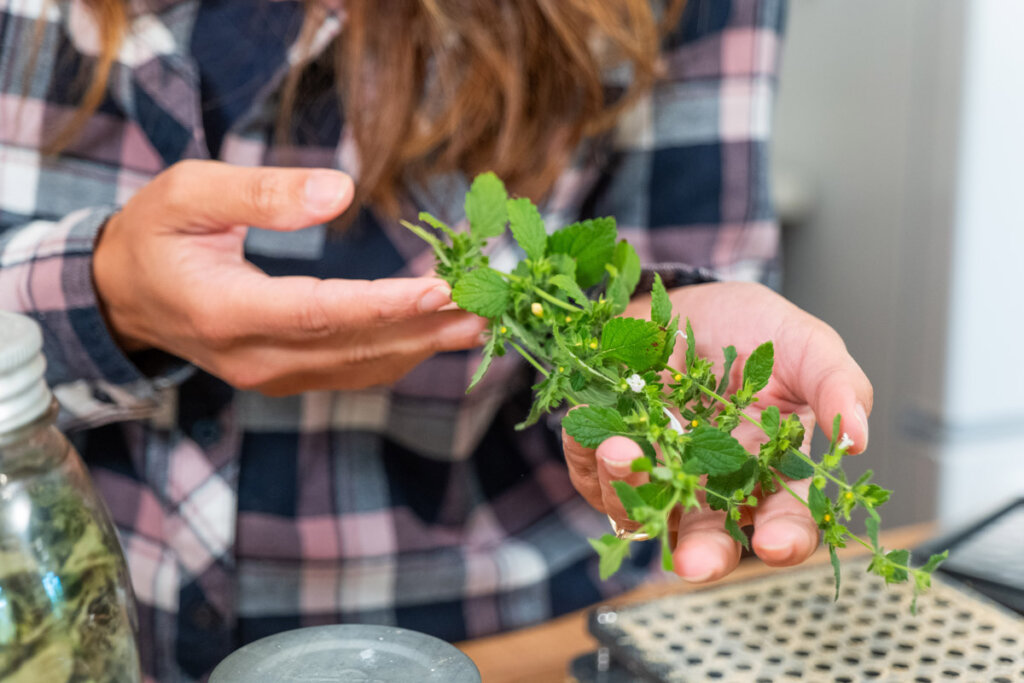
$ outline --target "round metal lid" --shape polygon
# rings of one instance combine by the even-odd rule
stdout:
[[[244,683],[314,682],[405,683],[413,681],[424,683],[481,683],[478,670],[469,658],[447,642],[418,632],[392,627],[368,625],[329,625],[293,630],[267,637],[243,647],[232,654],[217,666],[210,679],[210,683]]]

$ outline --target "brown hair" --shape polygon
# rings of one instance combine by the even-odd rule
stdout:
[[[661,35],[678,20],[685,0],[665,0],[660,25],[649,0],[343,0],[347,17],[334,62],[347,125],[351,127],[360,158],[359,185],[361,198],[393,211],[404,178],[422,179],[434,173],[460,170],[469,174],[494,169],[516,192],[536,197],[549,189],[580,140],[608,129],[620,113],[654,81]],[[88,0],[102,30],[102,53],[75,119],[55,139],[58,146],[66,145],[100,103],[112,60],[125,31],[125,0]],[[298,94],[302,63],[286,80],[277,131],[284,131]],[[632,71],[629,87],[609,96],[602,80],[603,71],[615,65]],[[323,7],[309,0],[299,44],[307,46],[326,14]]]

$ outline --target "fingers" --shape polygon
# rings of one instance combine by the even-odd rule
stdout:
[[[369,281],[365,280],[320,279],[308,277],[270,277],[254,269],[240,268],[220,293],[205,305],[205,315],[210,325],[224,328],[224,334],[243,336],[249,335],[272,337],[287,341],[325,338],[347,331],[390,324],[419,317],[436,311],[451,303],[451,290],[443,280],[432,278],[389,278]]]
[[[180,229],[220,229],[237,225],[249,225],[278,230],[291,230],[322,222],[341,214],[352,201],[354,189],[351,179],[344,173],[327,169],[300,169],[261,167],[240,167],[217,162],[192,160],[177,164],[159,176],[146,190],[159,196],[164,222]]]
[[[755,529],[751,544],[755,552],[766,564],[773,566],[788,566],[797,564],[808,558],[818,546],[818,529],[806,507],[783,489],[763,498],[753,512]],[[788,484],[797,494],[806,499],[811,479],[792,481]]]
[[[819,321],[809,330],[805,320],[805,325],[790,325],[788,330],[802,335],[803,339],[788,341],[786,345],[803,350],[796,360],[791,389],[795,395],[802,397],[808,402],[826,434],[831,438],[833,419],[839,413],[842,417],[838,437],[845,433],[854,442],[847,452],[860,454],[868,445],[868,419],[873,403],[873,387],[860,367],[849,354],[842,340],[834,330]],[[803,319],[810,317],[800,312]]]
[[[622,481],[634,487],[638,486],[648,481],[648,474],[641,472],[631,472],[631,461],[643,456],[640,446],[630,439],[620,436],[614,436],[601,443],[596,450],[596,469],[604,511],[615,520],[619,528],[632,529],[638,525],[629,522],[627,514],[612,484],[615,481]]]
[[[724,529],[725,513],[706,510],[688,512],[680,516],[678,527],[678,539],[673,554],[675,573],[687,581],[698,583],[714,581],[728,574],[738,565],[741,555],[741,545],[733,540]]]

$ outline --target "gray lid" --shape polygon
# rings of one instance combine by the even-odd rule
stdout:
[[[0,433],[10,432],[31,422],[46,412],[52,399],[44,378],[45,364],[42,353],[42,335],[38,324],[29,318],[18,314],[0,311]]]
[[[481,683],[480,675],[472,661],[455,647],[440,639],[417,632],[399,628],[368,625],[329,625],[294,630],[267,637],[239,649],[218,665],[210,679],[210,683],[254,683],[358,681],[364,683]]]

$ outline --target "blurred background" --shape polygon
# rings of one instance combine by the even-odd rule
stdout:
[[[784,225],[784,294],[837,329],[875,385],[869,452],[848,463],[851,474],[873,468],[878,482],[897,491],[884,514],[887,526],[932,519],[953,528],[1024,493],[1024,232],[1024,8],[1021,0],[860,0],[856,3],[821,0],[790,0],[775,132],[774,168],[778,206]]]

